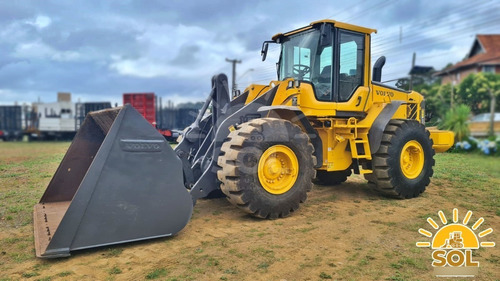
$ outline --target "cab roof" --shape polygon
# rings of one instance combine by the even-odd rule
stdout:
[[[377,30],[350,24],[337,21],[329,19],[325,19],[316,21],[310,23],[310,25],[298,29],[285,33],[281,33],[275,34],[272,38],[273,42],[274,41],[280,37],[285,37],[311,29],[315,26],[322,23],[330,23],[334,25],[336,27],[344,29],[368,34],[375,33],[377,32]]]

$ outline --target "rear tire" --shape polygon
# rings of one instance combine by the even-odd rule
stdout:
[[[400,198],[413,198],[419,196],[430,182],[430,178],[433,174],[433,167],[435,162],[433,158],[435,153],[432,147],[432,141],[429,133],[421,123],[413,120],[391,120],[387,126],[382,137],[382,141],[379,149],[372,159],[373,174],[366,178],[377,186],[375,187],[384,194]]]
[[[221,147],[221,155],[218,159],[218,164],[221,168],[217,174],[221,184],[221,189],[231,203],[246,212],[256,217],[273,219],[280,217],[285,217],[299,208],[299,204],[306,201],[308,191],[312,190],[312,180],[315,175],[316,158],[313,154],[314,148],[307,135],[296,125],[286,120],[271,118],[260,118],[241,124],[238,129],[233,131],[229,134],[228,139]]]
[[[376,180],[374,173],[369,173],[371,174],[365,174],[363,175],[365,179],[366,180],[367,180],[369,184],[374,184]],[[362,164],[362,168],[366,170],[372,170],[372,169],[371,162],[369,166],[368,163],[364,162]]]
[[[319,170],[317,171],[315,183],[319,185],[337,185],[342,183],[346,181],[347,179],[351,174],[352,173],[350,169],[343,171],[333,171],[329,172],[324,170]]]

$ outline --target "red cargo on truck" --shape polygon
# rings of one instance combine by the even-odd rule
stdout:
[[[156,101],[156,97],[154,93],[123,93],[123,104],[130,104],[150,123],[169,141],[175,141],[176,138],[173,135],[171,130],[162,128],[162,124],[157,124],[156,111],[157,106]],[[160,113],[159,112],[161,120],[161,112]],[[161,111],[161,108],[157,110]]]
[[[130,104],[150,123],[156,128],[156,112],[155,93],[123,93],[123,104]]]

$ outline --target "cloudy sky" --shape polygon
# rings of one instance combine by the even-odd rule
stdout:
[[[56,100],[56,93],[60,91],[72,92],[74,101],[109,101],[120,104],[123,92],[154,92],[165,101],[182,102],[204,100],[209,91],[211,75],[223,72],[230,75],[231,67],[226,58],[243,60],[237,67],[237,82],[240,89],[252,82],[264,83],[276,77],[274,64],[277,59],[277,47],[271,48],[266,62],[260,62],[260,48],[263,41],[280,32],[284,32],[306,25],[315,20],[328,18],[377,29],[378,33],[373,36],[372,61],[382,54],[388,57],[382,80],[390,80],[408,74],[412,53],[417,53],[417,64],[442,69],[447,63],[461,61],[469,50],[476,34],[500,33],[500,0],[472,0],[420,1],[411,0],[293,1],[252,0],[244,1],[214,0],[210,1],[172,0],[132,0],[108,1],[86,0],[64,1],[19,1],[0,1],[0,104],[29,103],[36,101],[51,102]]]

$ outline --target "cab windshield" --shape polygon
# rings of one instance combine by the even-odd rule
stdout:
[[[332,44],[319,47],[320,31],[316,29],[311,30],[287,37],[283,43],[281,53],[279,65],[279,79],[283,80],[287,78],[293,78],[297,80],[306,81],[310,82],[314,85],[316,98],[319,100],[331,100],[332,98]]]

